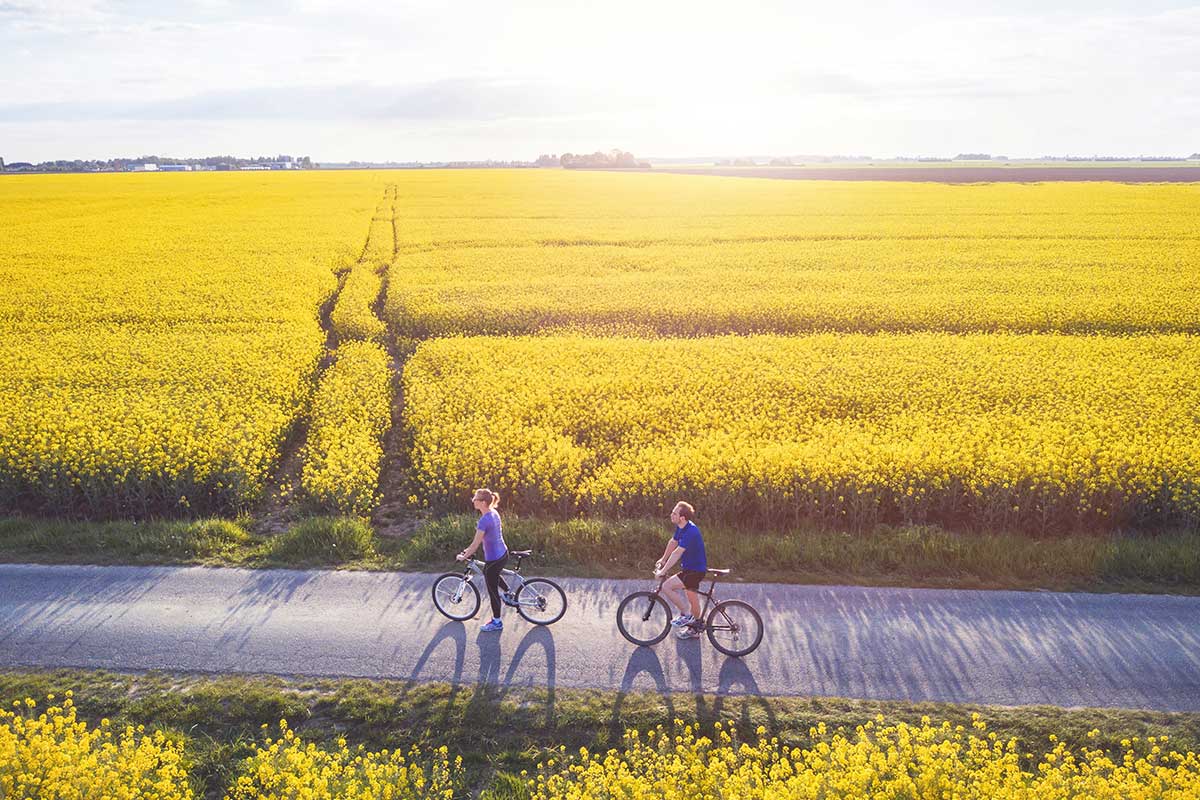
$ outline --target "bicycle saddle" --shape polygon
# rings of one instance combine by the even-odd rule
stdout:
[[[711,568],[707,570],[708,573],[718,575],[727,575],[732,571],[729,569],[717,569]]]
[[[509,550],[510,555],[520,558],[531,556],[533,550],[513,551]]]

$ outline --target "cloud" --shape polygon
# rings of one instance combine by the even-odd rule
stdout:
[[[22,31],[65,31],[84,23],[93,23],[107,16],[97,0],[0,0],[0,27],[10,27]]]
[[[354,85],[251,88],[207,92],[181,98],[145,101],[28,103],[0,106],[0,123],[66,121],[129,120],[160,121],[279,120],[455,122],[460,121],[483,122],[515,118],[534,118],[591,113],[605,108],[614,98],[608,93],[577,91],[549,81],[458,78],[411,85]]]

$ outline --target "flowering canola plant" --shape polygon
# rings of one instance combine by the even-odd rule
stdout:
[[[970,730],[946,722],[937,727],[924,717],[919,725],[887,724],[881,716],[850,733],[827,733],[824,724],[810,730],[811,743],[805,747],[788,747],[759,727],[756,740],[742,741],[718,724],[712,740],[677,722],[672,729],[657,728],[644,735],[635,730],[626,732],[620,747],[601,752],[556,753],[528,781],[531,800],[786,800],[801,797],[890,800],[973,798],[996,800],[1149,800],[1183,800],[1200,795],[1200,760],[1195,753],[1168,752],[1164,739],[1150,737],[1145,743],[1129,742],[1127,750],[1117,758],[1085,746],[1076,751],[1059,742],[1029,767],[1024,764],[1016,740],[1001,740],[976,718]]]
[[[997,528],[1048,531],[1154,521],[1196,522],[1200,517],[1200,381],[1200,345],[1192,335],[1095,336],[915,333],[739,336],[654,340],[557,336],[447,338],[422,342],[403,373],[406,435],[412,440],[412,474],[422,500],[435,507],[448,506],[474,486],[496,486],[520,511],[657,513],[680,497],[702,498],[705,516],[784,523],[810,517],[859,523],[899,520],[981,524]]]
[[[191,800],[194,796],[184,766],[182,743],[169,738],[161,732],[147,733],[141,725],[114,731],[106,718],[95,728],[78,719],[70,691],[60,705],[52,705],[39,713],[36,702],[31,699],[15,702],[13,711],[0,709],[0,798],[105,798],[109,800]]]
[[[353,175],[214,173],[177,175],[50,176],[0,184],[0,280],[5,288],[0,300],[0,506],[115,513],[207,512],[241,507],[258,497],[286,434],[306,404],[324,343],[317,310],[336,288],[335,272],[360,257],[371,214],[385,188],[382,177],[372,172]]]
[[[445,746],[425,754],[414,748],[407,753],[399,751],[368,751],[361,745],[351,749],[344,740],[339,740],[335,749],[322,749],[311,743],[305,744],[287,725],[286,721],[280,721],[281,736],[274,740],[269,739],[245,762],[242,773],[226,795],[226,800],[268,800],[303,797],[307,800],[452,800],[461,781],[461,757],[451,758]]]

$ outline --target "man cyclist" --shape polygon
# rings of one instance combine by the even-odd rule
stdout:
[[[696,638],[701,634],[694,624],[701,613],[697,591],[701,580],[706,576],[707,564],[704,543],[699,529],[694,522],[694,508],[688,502],[679,501],[671,512],[671,520],[675,527],[674,534],[667,544],[662,557],[655,563],[655,576],[661,578],[678,562],[681,568],[679,572],[662,583],[662,593],[680,612],[670,623],[680,629],[680,638],[687,639]],[[686,603],[682,594],[681,589],[686,590]]]

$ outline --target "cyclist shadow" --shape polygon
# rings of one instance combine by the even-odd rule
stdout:
[[[665,705],[667,722],[675,718],[675,707],[662,665],[656,652],[651,647],[637,647],[630,656],[613,707],[609,727],[609,745],[613,746],[621,740],[627,724],[621,719],[627,697],[634,691],[633,687],[638,678],[645,675],[653,681],[655,689]]]
[[[696,720],[708,726],[718,720],[736,722],[740,731],[752,731],[761,723],[771,730],[777,730],[777,717],[768,699],[762,696],[760,688],[749,666],[741,659],[725,657],[720,669],[715,693],[706,696],[703,680],[703,652],[690,643],[676,639],[676,653],[688,672],[688,690],[694,699]],[[612,711],[609,728],[609,743],[619,742],[627,725],[622,715],[626,701],[639,677],[648,676],[654,684],[654,690],[665,706],[662,722],[668,726],[676,716],[676,705],[660,659],[654,649],[641,647],[633,652],[628,662]],[[726,706],[740,705],[738,710]]]
[[[501,646],[502,637],[487,633],[480,633],[475,640],[479,650],[479,670],[471,703],[468,708],[468,714],[477,711],[471,706],[485,707],[503,700],[513,685],[545,689],[545,724],[552,728],[556,720],[555,707],[556,679],[557,672],[556,649],[552,631],[546,626],[533,626],[523,636],[512,655],[502,677],[501,672],[502,651]],[[540,648],[542,655],[541,662],[545,664],[545,681],[542,685],[533,674],[521,681],[516,680],[519,668],[529,652],[535,648]]]
[[[452,677],[447,681],[451,689],[443,706],[443,723],[449,720],[451,712],[461,688],[466,655],[466,628],[462,622],[448,621],[438,629],[416,662],[407,680],[401,689],[400,696],[404,698],[420,681],[420,675],[442,643],[448,641],[452,643],[454,655]]]
[[[740,704],[740,711],[737,715],[737,729],[747,735],[762,723],[770,731],[778,731],[778,720],[769,699],[763,696],[750,668],[742,659],[727,657],[719,670],[717,693],[706,716],[712,720],[730,720],[735,716],[731,709],[728,713],[725,707],[727,702]],[[700,718],[702,697],[697,696],[697,711]],[[756,715],[755,705],[761,710]]]

